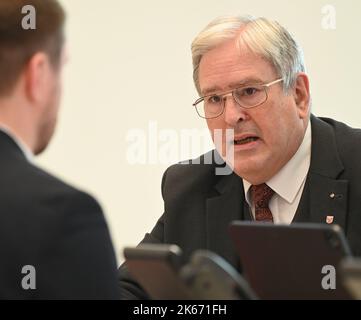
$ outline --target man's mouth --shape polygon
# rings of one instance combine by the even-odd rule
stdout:
[[[253,136],[255,137],[249,136],[251,137],[247,137],[242,139],[234,139],[233,142],[234,145],[242,145],[252,142],[256,141],[260,138]]]

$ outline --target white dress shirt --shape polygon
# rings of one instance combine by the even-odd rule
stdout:
[[[34,162],[34,156],[32,152],[28,146],[19,138],[15,135],[9,127],[4,124],[0,123],[0,131],[4,132],[6,134],[13,140],[23,153],[28,161],[32,163]]]
[[[269,205],[273,218],[275,224],[290,224],[295,216],[305,184],[307,174],[310,166],[311,154],[311,125],[309,121],[302,143],[294,155],[278,173],[265,183],[276,192],[271,199]],[[255,208],[251,198],[250,191],[251,184],[243,178],[243,183],[246,200],[252,209],[253,218],[255,218]]]

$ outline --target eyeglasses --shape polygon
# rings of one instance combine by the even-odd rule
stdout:
[[[194,102],[193,105],[195,107],[198,114],[201,118],[210,119],[218,117],[224,112],[225,106],[226,97],[231,94],[238,105],[243,108],[248,109],[253,108],[259,106],[265,102],[268,98],[268,94],[267,89],[271,86],[284,80],[281,78],[265,84],[258,84],[242,86],[229,91],[222,94],[214,94],[201,97]]]

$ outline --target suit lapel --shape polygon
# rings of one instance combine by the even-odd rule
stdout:
[[[235,249],[230,238],[228,229],[231,221],[241,219],[243,209],[242,205],[244,197],[242,181],[236,174],[232,173],[231,175],[221,177],[219,182],[215,187],[220,195],[212,198],[207,199],[206,207],[207,209],[206,227],[207,231],[207,248],[212,251],[218,254],[230,262],[233,266],[238,267],[238,259],[235,253]]]
[[[312,135],[312,144],[310,169],[308,174],[303,196],[300,203],[300,209],[297,213],[294,220],[298,222],[304,221],[308,221],[316,223],[324,223],[337,224],[344,228],[346,223],[348,180],[338,180],[339,175],[343,172],[344,168],[339,156],[337,148],[336,141],[332,128],[327,124],[311,115]],[[309,206],[303,202],[309,200]],[[309,210],[309,213],[304,212],[303,210]]]

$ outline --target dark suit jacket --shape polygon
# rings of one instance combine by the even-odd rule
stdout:
[[[215,176],[215,165],[196,164],[186,165],[179,164],[168,168],[164,175],[162,183],[162,192],[164,200],[165,212],[149,235],[148,233],[142,242],[176,244],[181,247],[187,260],[194,250],[205,249],[213,251],[223,257],[234,266],[239,269],[238,259],[228,233],[228,226],[232,220],[247,220],[251,219],[250,211],[245,200],[242,179],[234,173],[227,176]],[[330,119],[311,116],[312,136],[311,162],[303,193],[296,213],[293,222],[306,222],[325,223],[327,216],[333,215],[335,224],[340,225],[344,230],[354,255],[361,255],[361,130],[353,129],[342,123]],[[119,268],[119,276],[122,299],[147,298],[147,296],[129,275],[124,265]],[[336,194],[334,198],[329,197],[331,193]]]
[[[92,197],[69,186],[28,162],[20,149],[8,135],[0,131],[0,299],[119,299],[119,290],[117,284],[117,269],[115,257],[108,230],[102,211],[98,204]],[[36,290],[23,290],[21,280],[30,273],[22,274],[22,268],[27,265],[35,266],[35,276]]]

